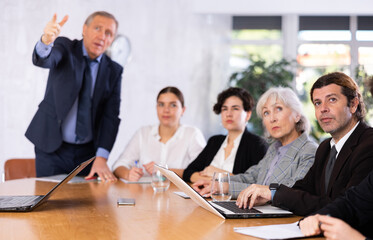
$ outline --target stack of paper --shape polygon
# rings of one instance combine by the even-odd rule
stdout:
[[[283,239],[300,238],[305,237],[302,233],[298,226],[298,222],[293,222],[295,223],[287,224],[269,225],[265,226],[249,227],[238,227],[234,228],[234,231],[242,234],[264,239]]]

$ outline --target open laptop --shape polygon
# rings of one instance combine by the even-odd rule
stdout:
[[[79,165],[71,172],[51,190],[45,195],[27,196],[0,196],[0,212],[3,211],[10,212],[8,211],[17,212],[24,212],[31,211],[45,202],[59,189],[82,170],[96,158],[94,157],[84,162]]]
[[[278,217],[284,217],[288,216],[293,215],[293,213],[270,205],[258,206],[254,208],[250,209],[241,209],[236,206],[234,201],[223,201],[219,202],[207,201],[203,197],[184,181],[174,172],[158,165],[154,165],[159,169],[159,171],[163,174],[180,189],[186,194],[195,202],[202,207],[216,215],[220,217],[225,219],[248,218],[255,218]]]

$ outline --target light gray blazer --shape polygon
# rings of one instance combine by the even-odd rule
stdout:
[[[283,184],[291,188],[295,182],[305,176],[313,164],[316,150],[318,145],[310,139],[306,133],[303,133],[293,142],[287,151],[279,161],[271,176],[269,178],[267,182]],[[256,165],[252,166],[244,173],[235,175],[231,177],[230,191],[232,194],[232,198],[237,198],[240,192],[252,184],[263,184],[271,164],[277,153],[276,142],[275,142],[270,145],[264,158]]]

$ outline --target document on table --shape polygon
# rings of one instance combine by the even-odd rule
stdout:
[[[66,179],[67,174],[58,174],[60,175],[56,175],[44,177],[36,178],[37,181],[57,182],[61,182],[65,177]],[[79,183],[92,182],[96,182],[99,181],[95,178],[96,179],[85,180],[85,178],[81,176],[76,176],[72,178],[68,183]]]
[[[295,223],[288,224],[268,225],[264,226],[250,227],[235,227],[234,230],[235,232],[264,239],[285,239],[300,238],[305,237],[302,233],[298,226],[298,222],[293,222]]]
[[[152,177],[150,176],[146,176],[148,177],[142,177],[137,181],[130,181],[120,178],[120,180],[126,183],[131,184],[150,184],[152,180]]]

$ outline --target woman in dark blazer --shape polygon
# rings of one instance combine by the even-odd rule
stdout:
[[[194,161],[186,168],[183,174],[183,180],[190,182],[194,182],[201,179],[211,179],[213,172],[229,172],[233,174],[243,173],[251,166],[257,164],[264,156],[268,147],[267,143],[260,137],[251,133],[246,129],[246,125],[250,118],[254,104],[253,98],[246,90],[239,88],[230,88],[218,94],[217,102],[214,106],[213,109],[216,114],[221,114],[222,125],[228,132],[227,136],[223,135],[215,135],[209,139],[207,145]]]

